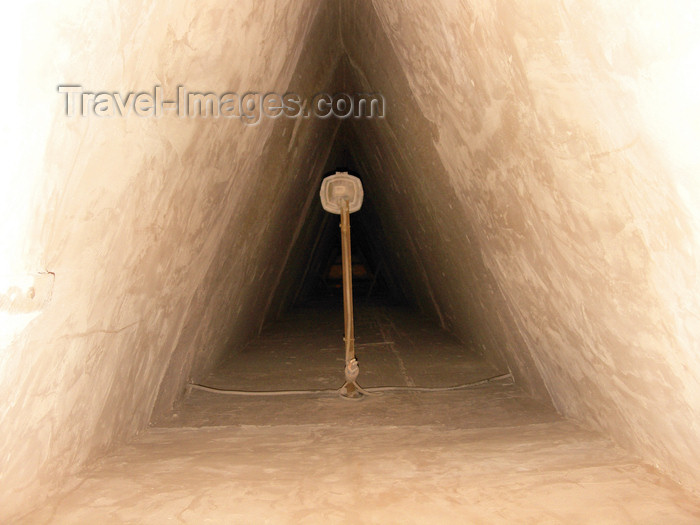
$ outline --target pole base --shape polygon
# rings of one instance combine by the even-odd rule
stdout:
[[[346,381],[339,391],[341,397],[354,400],[361,400],[364,396],[362,390],[359,386],[354,380],[350,382]]]

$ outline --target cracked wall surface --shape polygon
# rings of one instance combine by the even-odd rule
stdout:
[[[141,91],[160,84],[169,97],[182,84],[192,91],[295,91],[306,94],[333,89],[338,59],[336,3],[323,2],[115,2],[76,2],[27,8],[21,21],[23,45],[16,79],[26,88],[17,125],[33,118],[33,125],[15,153],[17,174],[35,177],[32,216],[37,218],[26,230],[22,272],[50,271],[56,276],[49,304],[7,343],[0,354],[0,425],[0,515],[8,516],[45,496],[68,473],[144,428],[152,417],[166,411],[191,377],[196,377],[225,350],[242,344],[258,331],[297,228],[296,219],[308,207],[309,187],[323,168],[338,123],[332,120],[263,119],[255,126],[236,119],[154,117],[65,117],[57,84],[79,84],[92,91]],[[25,211],[8,198],[8,216]]]
[[[356,0],[342,3],[343,39],[359,85],[387,91],[392,103],[386,121],[356,124],[358,155],[368,173],[373,173],[401,248],[413,254],[422,298],[462,338],[477,344],[492,360],[509,366],[523,386],[535,395],[551,399],[560,412],[602,430],[692,488],[700,482],[700,368],[698,302],[698,156],[689,140],[698,138],[698,102],[691,92],[700,82],[690,71],[697,69],[698,41],[693,28],[700,15],[697,5],[684,1],[670,9],[661,2],[605,2],[491,1],[426,3],[409,0],[392,2]]]
[[[188,380],[202,376],[226,352],[235,351],[298,296],[322,219],[316,200],[320,178],[348,155],[363,179],[373,211],[364,229],[382,231],[372,243],[393,270],[394,288],[504,370],[510,369],[521,387],[566,415],[601,430],[692,489],[700,488],[700,286],[698,282],[700,235],[699,136],[700,40],[696,35],[700,9],[690,0],[667,5],[660,1],[436,0],[249,1],[209,2],[40,2],[3,21],[3,64],[10,77],[3,131],[0,218],[0,518],[12,516],[41,500],[69,475],[167,413]],[[252,126],[235,119],[158,117],[66,117],[57,85],[80,84],[86,89],[125,92],[161,86],[172,94],[178,85],[204,91],[382,92],[387,104],[384,120],[264,119]]]

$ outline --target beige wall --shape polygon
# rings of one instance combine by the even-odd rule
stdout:
[[[698,251],[700,100],[700,40],[696,30],[700,9],[695,2],[628,1],[610,2],[489,1],[451,2],[357,0],[343,3],[343,42],[357,70],[356,83],[393,94],[386,122],[357,123],[357,149],[386,201],[386,221],[392,223],[406,253],[416,253],[416,283],[422,283],[423,297],[458,335],[479,345],[486,355],[511,368],[522,385],[545,400],[548,393],[560,412],[600,429],[690,487],[700,487],[700,346]]]
[[[693,489],[700,487],[700,323],[698,316],[700,117],[700,40],[696,30],[700,9],[693,0],[665,3],[660,0],[605,2],[396,0],[211,2],[41,2],[3,19],[2,56],[6,82],[0,184],[0,510],[0,518],[9,516],[37,502],[88,461],[130,437],[167,412],[188,379],[200,377],[224,350],[239,348],[290,297],[303,265],[297,260],[314,238],[304,226],[335,138],[341,133],[362,172],[388,243],[386,255],[407,279],[401,286],[425,311],[502,367],[509,367],[524,388],[568,416],[600,429]],[[57,84],[79,84],[93,90],[147,90],[158,83],[172,93],[177,85],[215,92],[241,90],[314,92],[358,89],[382,92],[387,99],[387,119],[371,121],[264,119],[256,126],[220,119],[65,117]]]
[[[257,126],[247,126],[237,119],[180,119],[174,116],[113,118],[65,117],[57,84],[81,84],[88,90],[120,91],[149,90],[156,84],[173,94],[177,85],[214,92],[256,90],[314,92],[332,87],[338,57],[336,4],[326,2],[165,2],[66,2],[29,7],[19,21],[23,45],[13,44],[22,57],[15,74],[24,92],[14,125],[23,130],[22,141],[6,152],[18,162],[6,183],[15,193],[3,195],[4,211],[23,235],[5,238],[5,284],[42,270],[55,273],[53,296],[45,308],[22,316],[3,310],[4,345],[0,354],[0,510],[6,516],[42,498],[65,474],[147,426],[159,390],[157,414],[166,409],[190,377],[196,376],[226,348],[242,344],[258,329],[309,195],[308,189],[322,169],[338,123],[332,120],[263,119]],[[33,213],[24,213],[31,198]],[[30,177],[34,185],[17,182]]]

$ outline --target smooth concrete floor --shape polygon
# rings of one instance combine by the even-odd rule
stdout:
[[[91,466],[69,483],[73,489],[57,496],[20,522],[25,523],[192,523],[243,524],[354,523],[377,524],[518,523],[665,524],[700,523],[700,501],[661,474],[614,445],[611,441],[558,416],[552,408],[529,398],[511,381],[502,380],[464,390],[422,393],[387,393],[353,402],[329,394],[282,397],[238,397],[193,390],[172,412],[130,443]],[[222,364],[203,383],[220,388],[266,390],[338,388],[343,382],[342,310],[324,307],[296,309]],[[443,386],[468,383],[503,374],[418,315],[403,309],[357,305],[356,330],[361,386],[396,385]]]

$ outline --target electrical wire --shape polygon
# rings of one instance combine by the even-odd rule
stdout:
[[[337,394],[339,389],[300,390],[286,390],[264,391],[232,390],[214,387],[193,383],[189,383],[188,386],[191,389],[204,391],[218,394],[242,396],[284,396],[297,395],[320,394]]]
[[[441,392],[461,390],[497,381],[508,379],[513,379],[512,373],[508,373],[464,384],[445,387],[394,386],[381,386],[364,388],[360,389],[361,393],[369,395],[380,395],[386,392]],[[195,383],[189,383],[188,388],[196,390],[200,390],[212,393],[237,396],[250,396],[254,397],[261,396],[282,396],[305,395],[332,394],[340,394],[339,389],[292,390],[251,391],[249,390],[233,390],[208,386]]]
[[[460,390],[482,385],[500,380],[513,379],[512,374],[508,373],[508,374],[499,375],[473,382],[459,385],[443,387],[430,387],[408,386],[383,386],[366,388],[365,390],[370,393],[387,392],[405,392],[409,391],[420,392],[442,392]]]

